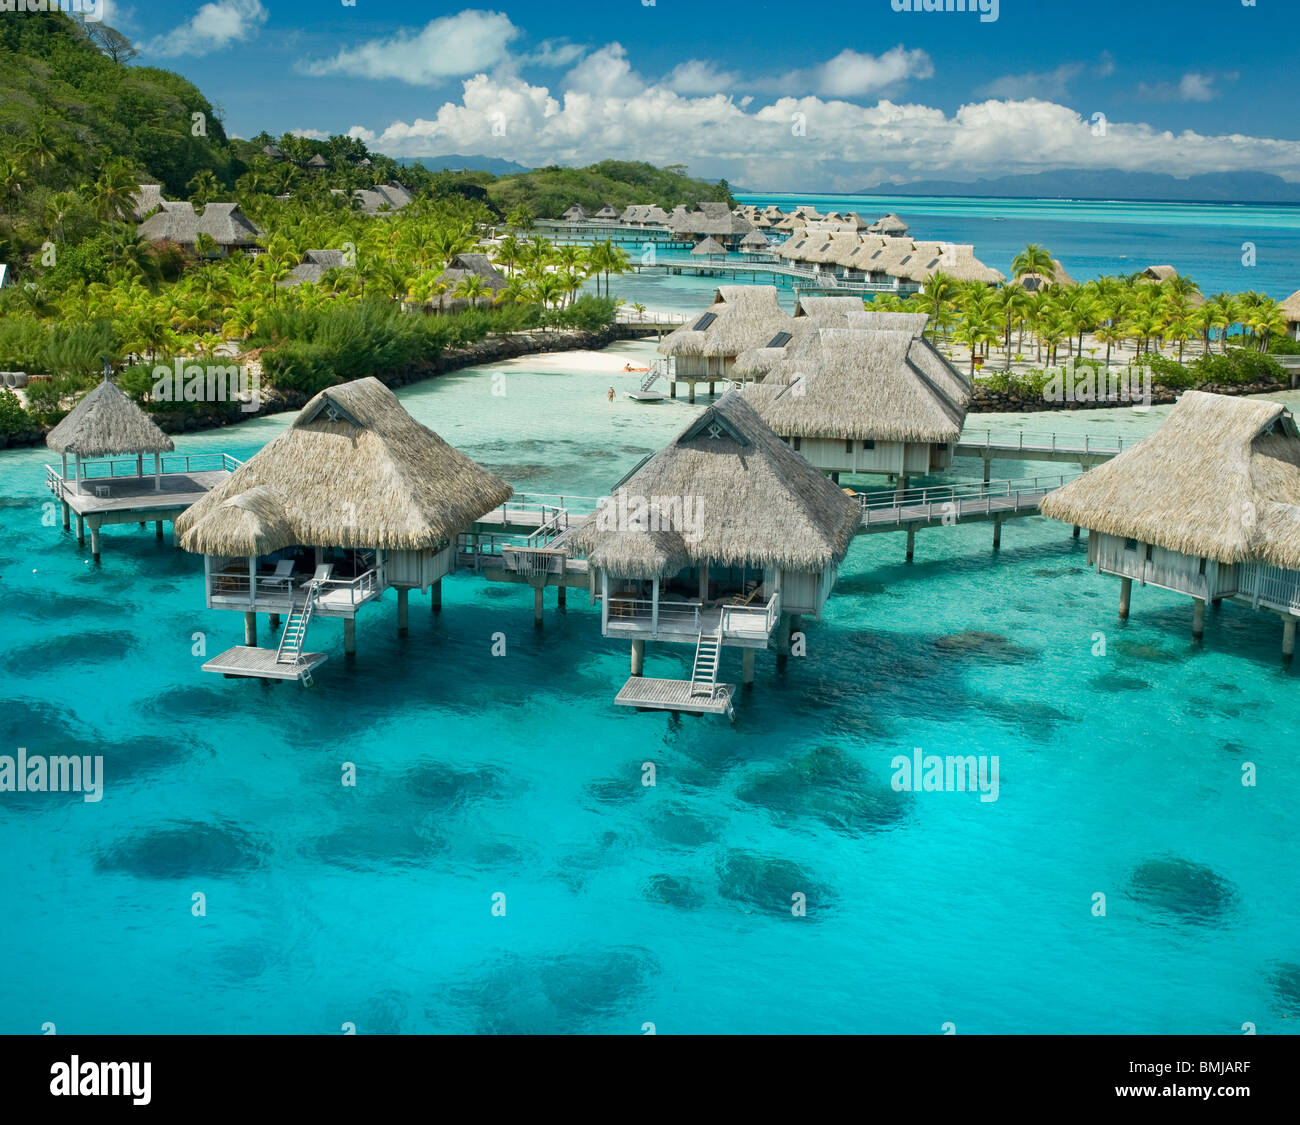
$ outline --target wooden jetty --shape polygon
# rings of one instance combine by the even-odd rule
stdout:
[[[996,433],[991,430],[964,430],[955,447],[955,456],[981,459],[984,464],[984,480],[989,482],[992,460],[1040,461],[1077,464],[1084,469],[1090,469],[1107,461],[1135,445],[1139,439],[1110,435],[1023,432],[1019,431],[1005,431]]]
[[[733,699],[736,685],[721,683],[712,684],[707,694],[692,694],[692,683],[688,681],[639,676],[630,677],[616,695],[614,704],[644,710],[662,710],[701,714],[724,714],[734,721]]]
[[[316,652],[301,652],[293,662],[277,660],[277,650],[246,646],[235,646],[202,665],[202,671],[224,675],[228,678],[255,678],[273,680],[311,682],[312,670],[329,658],[328,654]]]

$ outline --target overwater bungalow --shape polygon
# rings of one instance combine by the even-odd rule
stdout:
[[[720,286],[709,309],[672,332],[658,346],[658,352],[670,358],[672,370],[669,376],[671,397],[676,397],[676,384],[683,381],[689,385],[689,401],[694,403],[695,383],[707,381],[711,395],[716,382],[730,380],[736,357],[743,351],[771,339],[788,325],[791,318],[780,306],[776,286]]]
[[[709,236],[692,248],[690,255],[697,258],[701,258],[711,261],[718,261],[725,260],[728,251],[714,236]]]
[[[684,240],[703,241],[711,236],[728,248],[737,244],[752,228],[751,224],[744,218],[733,213],[726,203],[712,202],[699,202],[695,211],[674,211],[669,223],[670,230],[674,237]]]
[[[908,478],[950,468],[974,388],[922,335],[927,319],[924,314],[884,313],[818,304],[809,298],[789,340],[743,353],[735,363],[735,374],[745,382],[744,395],[772,430],[813,465],[838,483],[841,473],[889,475],[906,489]]]
[[[573,222],[584,222],[590,218],[582,205],[573,204],[560,215],[561,220]]]
[[[162,538],[164,521],[174,521],[210,488],[227,479],[238,462],[221,453],[171,459],[172,465],[163,462],[163,455],[174,451],[174,443],[136,402],[107,378],[81,398],[79,402],[46,436],[46,446],[61,456],[61,466],[46,466],[46,485],[60,503],[64,530],[70,530],[71,516],[75,511],[78,543],[84,545],[86,525],[90,526],[92,559],[100,562],[102,525],[154,522],[157,537]],[[151,472],[146,472],[145,456],[152,457]],[[72,473],[69,477],[69,455],[73,458]]]
[[[158,211],[138,226],[138,238],[148,241],[164,240],[173,242],[193,252],[199,235],[208,235],[223,255],[238,250],[256,252],[260,250],[257,240],[262,236],[262,230],[244,214],[236,202],[208,202],[199,213],[190,202],[160,200]]]
[[[594,214],[594,220],[605,222],[617,222],[620,218],[620,212],[615,209],[612,205],[607,204]]]
[[[572,546],[586,554],[593,591],[600,601],[602,635],[632,641],[631,676],[615,701],[626,706],[730,714],[733,686],[716,681],[723,650],[729,646],[743,650],[743,683],[754,682],[754,652],[775,643],[779,655],[787,652],[791,628],[800,629],[802,616],[819,616],[861,518],[860,506],[777,438],[739,393],[732,390],[687,424],[673,441],[618,483],[590,520],[572,536]],[[690,680],[643,678],[646,641],[693,645],[695,654]]]
[[[413,419],[381,381],[369,377],[325,390],[311,399],[287,429],[175,522],[180,547],[203,556],[206,605],[244,614],[245,642],[203,665],[208,672],[275,679],[307,679],[326,654],[305,651],[306,630],[315,617],[343,620],[345,652],[355,653],[355,619],[359,610],[396,588],[399,630],[405,631],[410,590],[431,590],[434,607],[441,605],[440,580],[454,569],[457,536],[512,495],[511,487]],[[287,620],[277,648],[257,648],[257,614],[269,614],[273,633],[283,616]]]
[[[1088,559],[1098,572],[1120,577],[1120,618],[1128,617],[1133,582],[1175,591],[1194,598],[1193,636],[1203,635],[1206,603],[1228,599],[1279,613],[1284,623],[1283,654],[1292,657],[1300,608],[1300,433],[1291,414],[1283,404],[1187,390],[1158,431],[1041,500],[1042,514],[1089,530]]]
[[[759,229],[755,228],[745,235],[740,244],[740,251],[747,256],[767,260],[772,259],[772,252],[771,243],[767,236]]]
[[[901,237],[908,234],[909,228],[897,214],[891,212],[872,223],[867,229],[871,233],[894,237]]]

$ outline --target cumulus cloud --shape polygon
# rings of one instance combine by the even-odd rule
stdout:
[[[878,56],[862,53],[846,48],[839,55],[816,67],[788,72],[776,80],[760,83],[760,87],[771,92],[782,92],[790,94],[812,93],[832,98],[851,98],[874,94],[909,79],[926,79],[934,74],[932,61],[923,49],[907,49],[900,44]]]
[[[632,97],[644,90],[646,85],[643,79],[632,70],[624,48],[619,43],[612,43],[587,56],[566,75],[564,88],[571,93],[591,95],[597,97]]]
[[[436,85],[448,79],[489,70],[510,60],[509,45],[522,34],[504,13],[468,10],[433,20],[418,32],[401,31],[389,38],[372,40],[351,48],[343,48],[332,59],[308,60],[298,63],[299,71],[314,76],[342,75],[372,79],[392,79],[415,85]]]
[[[1137,92],[1139,98],[1157,101],[1209,102],[1220,96],[1221,91],[1214,86],[1217,81],[1236,81],[1239,76],[1238,72],[1197,72],[1185,73],[1177,83],[1140,83]]]
[[[150,41],[141,48],[146,53],[166,57],[185,55],[204,55],[224,48],[252,37],[268,19],[268,12],[259,0],[214,0],[201,6],[189,21]]]
[[[663,79],[663,85],[677,93],[689,95],[711,94],[738,84],[739,76],[733,72],[719,70],[712,62],[692,59],[680,64]]]
[[[1050,71],[1001,76],[977,88],[976,95],[986,98],[1026,98],[1057,99],[1067,96],[1071,84],[1080,77],[1089,74],[1099,78],[1109,77],[1116,70],[1113,56],[1107,51],[1103,51],[1095,63],[1071,62],[1062,64]]]
[[[580,86],[558,91],[511,76],[478,75],[464,81],[462,99],[444,103],[432,117],[392,123],[382,131],[361,133],[377,150],[399,156],[441,151],[476,152],[507,157],[535,166],[552,163],[585,164],[608,158],[687,164],[699,175],[721,175],[756,190],[788,190],[820,184],[843,191],[888,177],[905,180],[942,174],[963,177],[1074,167],[1190,173],[1249,168],[1300,179],[1300,141],[1157,130],[1146,124],[1110,121],[1104,137],[1094,136],[1090,120],[1068,107],[1045,100],[990,99],[962,106],[951,115],[934,107],[883,100],[868,106],[810,95],[740,103],[726,95],[690,96],[636,78],[620,47],[583,61]]]
[[[560,68],[571,66],[587,52],[587,47],[560,39],[547,39],[519,58],[521,64],[543,67]]]

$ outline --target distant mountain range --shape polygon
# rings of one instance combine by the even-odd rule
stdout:
[[[1300,203],[1300,183],[1290,183],[1273,174],[1256,172],[1228,172],[1199,174],[1181,179],[1168,174],[1131,172],[1112,170],[1063,170],[1005,176],[969,182],[938,180],[878,184],[853,194],[875,195],[987,197],[1066,199],[1229,202],[1244,203]]]
[[[505,175],[532,171],[529,167],[506,159],[477,155],[450,154],[437,156],[402,157],[394,158],[399,165],[408,166],[418,162],[427,169],[434,172],[446,169],[456,171],[465,170],[486,171],[496,175]]]

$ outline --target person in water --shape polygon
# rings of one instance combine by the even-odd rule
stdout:
[[[608,401],[612,403],[615,397],[615,392],[613,387],[611,386],[608,391]]]

